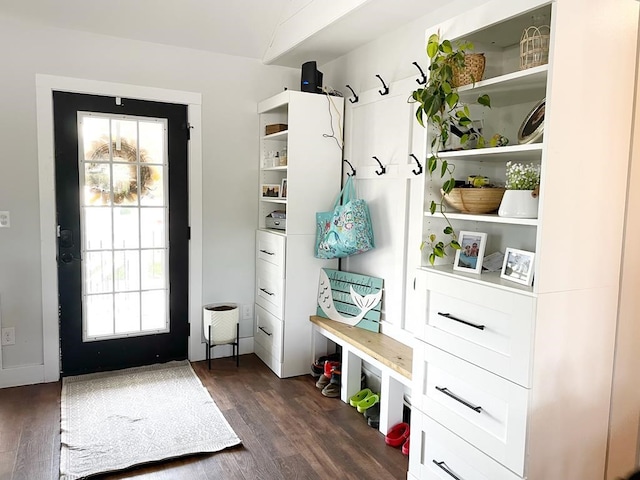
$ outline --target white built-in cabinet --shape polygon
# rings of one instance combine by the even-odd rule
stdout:
[[[286,90],[258,104],[260,131],[259,185],[258,200],[259,223],[256,235],[256,272],[254,348],[257,355],[280,377],[288,377],[308,373],[311,360],[311,326],[309,316],[315,314],[317,302],[317,286],[320,268],[337,268],[337,260],[319,260],[314,257],[316,231],[315,212],[330,210],[340,189],[342,154],[342,122],[344,105],[343,98],[316,94]],[[286,226],[282,229],[268,228],[266,217],[274,211],[286,211]],[[287,179],[286,197],[263,197],[263,185],[280,185]],[[271,152],[278,152],[278,158],[286,151],[286,165],[273,165]],[[266,135],[266,125],[287,125],[286,130]]]
[[[409,479],[514,480],[567,480],[604,479],[605,475],[621,251],[630,142],[632,97],[615,92],[633,92],[638,14],[637,1],[574,0],[494,0],[426,30],[426,37],[438,30],[443,38],[471,40],[488,61],[483,81],[458,89],[463,100],[489,93],[493,107],[490,111],[472,110],[472,117],[483,119],[486,137],[498,132],[512,140],[508,147],[456,151],[442,154],[455,168],[456,179],[479,173],[504,182],[506,161],[540,162],[542,174],[538,219],[517,220],[488,215],[449,214],[455,229],[488,233],[487,254],[510,247],[536,252],[534,286],[526,287],[500,278],[499,273],[465,274],[452,270],[453,253],[434,267],[428,264],[425,254],[415,277],[415,287],[407,286],[419,324],[415,330]],[[550,63],[523,71],[519,67],[519,42],[522,31],[541,13],[551,25]],[[444,219],[431,215],[426,207],[441,185],[426,178],[423,199],[411,204],[410,221],[422,224],[422,238],[443,231]],[[518,145],[516,131],[531,108],[546,97],[544,137],[536,144]],[[408,246],[421,240],[408,237]]]

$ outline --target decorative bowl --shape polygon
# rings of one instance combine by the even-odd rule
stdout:
[[[443,190],[441,190],[445,203],[449,206],[463,213],[478,214],[490,213],[496,211],[500,205],[505,189],[500,187],[483,187],[481,188],[454,188],[449,194],[445,194]]]

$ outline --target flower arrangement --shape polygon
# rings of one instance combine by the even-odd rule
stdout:
[[[518,163],[513,163],[510,161],[506,163],[506,189],[511,190],[534,190],[538,188],[540,183],[540,165],[533,163],[526,164]]]

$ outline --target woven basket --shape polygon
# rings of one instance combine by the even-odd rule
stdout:
[[[474,83],[481,80],[484,73],[486,60],[483,53],[476,54],[464,54],[465,67],[460,68],[453,66],[453,76],[452,83],[454,87],[458,87]]]
[[[498,209],[505,191],[505,188],[493,187],[486,188],[454,188],[449,194],[445,194],[442,189],[441,192],[446,204],[464,213],[477,214],[483,214],[492,212]]]

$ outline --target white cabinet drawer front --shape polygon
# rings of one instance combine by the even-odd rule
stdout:
[[[488,455],[519,475],[523,475],[528,399],[528,390],[503,378],[499,377],[430,345],[425,345],[421,348],[414,348],[414,373],[421,391],[417,392],[419,409]]]
[[[260,230],[257,231],[256,246],[256,258],[280,267],[280,272],[284,275],[285,257],[285,237]]]
[[[258,259],[256,271],[256,303],[258,304],[277,317],[282,319],[282,314],[284,290],[284,281],[279,272],[279,267],[264,261]]]
[[[464,480],[521,480],[521,478],[468,443],[419,411],[413,411],[411,419],[411,431],[410,474],[423,480],[451,480],[455,479]]]
[[[427,293],[427,316],[422,339],[429,343],[457,356],[526,387],[531,386],[530,359],[532,351],[534,304],[533,297],[501,291],[472,283],[439,276],[432,284]]]
[[[256,329],[254,333],[254,341],[261,346],[264,351],[278,361],[282,361],[282,322],[276,317],[271,314],[260,306],[256,304]]]

